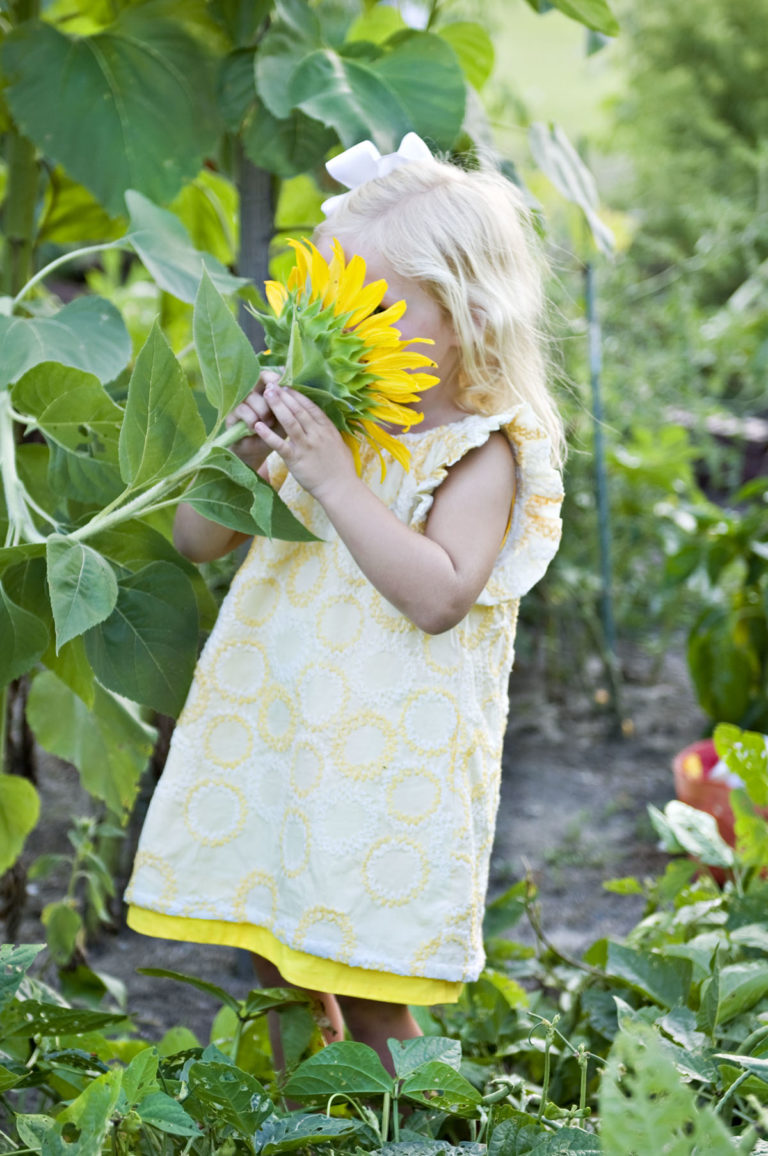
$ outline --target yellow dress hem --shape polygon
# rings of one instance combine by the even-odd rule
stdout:
[[[425,977],[413,977],[351,966],[294,949],[282,943],[268,929],[249,924],[169,915],[130,905],[127,914],[128,927],[143,935],[174,940],[239,947],[262,956],[274,964],[286,981],[301,988],[381,1001],[425,1006],[458,1001],[464,983]]]

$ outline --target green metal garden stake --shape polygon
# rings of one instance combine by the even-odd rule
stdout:
[[[612,709],[619,729],[623,715],[619,668],[616,647],[616,637],[612,593],[611,532],[603,427],[604,418],[601,387],[602,359],[602,337],[596,302],[595,270],[593,261],[587,261],[584,266],[586,311],[588,324],[588,348],[593,424],[596,498],[598,521],[601,586],[600,612],[605,644],[603,657],[610,686]]]

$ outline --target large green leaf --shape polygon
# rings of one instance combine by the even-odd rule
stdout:
[[[728,868],[734,866],[734,852],[720,835],[715,816],[677,800],[667,803],[663,814],[651,805],[648,809],[650,818],[669,851],[673,853],[682,851],[694,856],[707,865]]]
[[[9,774],[0,774],[0,875],[4,873],[16,860],[21,853],[25,840],[36,824],[39,816],[40,802],[36,789],[28,780]],[[0,968],[7,961],[0,959]]]
[[[136,797],[140,778],[151,754],[156,735],[154,730],[126,706],[96,683],[91,707],[50,671],[37,674],[32,684],[28,702],[27,717],[37,740],[43,748],[75,765],[89,794],[105,801],[112,811],[119,814],[130,811]]]
[[[262,479],[231,451],[217,447],[206,460],[206,466],[196,477],[190,489],[184,492],[184,498],[205,516],[222,520],[223,524],[249,534],[259,534],[284,540],[301,541],[317,540],[313,534],[303,526],[271,486]]]
[[[54,672],[90,706],[93,701],[93,675],[85,655],[82,639],[77,638],[63,645],[57,652],[53,617],[49,601],[46,564],[44,556],[27,556],[3,572],[3,584],[8,595],[16,604],[29,613],[46,629],[49,635],[49,642],[40,659],[43,664]],[[44,551],[45,547],[42,543],[37,549]]]
[[[302,1063],[285,1084],[285,1096],[301,1098],[325,1097],[338,1093],[349,1095],[380,1094],[391,1092],[393,1087],[393,1078],[387,1073],[373,1049],[361,1043],[344,1041],[332,1043]]]
[[[388,1046],[393,1059],[396,1075],[402,1080],[427,1062],[438,1061],[455,1069],[459,1069],[462,1057],[461,1045],[459,1041],[443,1037],[424,1036],[401,1041],[393,1039],[388,1040]]]
[[[110,216],[92,194],[82,185],[71,179],[61,167],[56,167],[50,175],[47,183],[41,216],[41,226],[36,239],[38,244],[45,242],[57,244],[87,244],[115,240],[124,233],[125,221]]]
[[[440,37],[427,32],[396,33],[391,42],[392,48],[368,66],[383,81],[400,102],[416,132],[440,149],[449,149],[461,130],[466,104],[466,93],[464,77],[456,54],[450,44]]]
[[[118,1014],[87,1009],[65,1007],[32,999],[29,999],[12,1004],[4,1018],[3,1030],[6,1035],[52,1036],[89,1033],[110,1026],[125,1022],[125,1016]],[[122,1074],[118,1068],[118,1075]]]
[[[112,214],[122,213],[124,190],[134,187],[160,203],[172,199],[186,181],[194,177],[215,145],[217,133],[211,82],[211,62],[198,41],[187,34],[179,20],[165,18],[150,9],[126,7],[110,28],[95,36],[69,37],[48,23],[26,22],[10,34],[3,47],[2,61],[10,82],[6,95],[17,123],[44,153],[62,164],[69,174],[91,190]]]
[[[138,1113],[142,1121],[169,1135],[188,1137],[196,1137],[200,1136],[200,1130],[195,1122],[179,1102],[165,1092],[158,1090],[145,1097],[138,1106]]]
[[[690,960],[666,958],[649,950],[638,950],[612,941],[607,944],[607,960],[605,968],[607,974],[624,981],[647,996],[653,1001],[669,1008],[686,1001],[691,982],[692,968]]]
[[[151,562],[160,561],[170,562],[184,573],[191,583],[196,597],[201,628],[210,630],[218,614],[218,606],[198,568],[180,554],[166,537],[147,523],[138,519],[131,519],[115,525],[93,536],[90,544],[107,558],[132,571],[139,570]]]
[[[305,57],[314,50],[322,46],[320,22],[305,0],[278,0],[275,10],[275,16],[266,34],[261,41],[255,60],[255,74],[258,93],[272,116],[279,119],[288,117],[293,106],[289,90],[291,78]]]
[[[128,363],[131,355],[131,341],[121,315],[111,303],[100,297],[90,296],[79,298],[65,306],[50,318],[25,318],[0,316],[0,388],[16,380],[32,367],[44,362],[58,362],[94,375],[101,381],[108,382],[116,378]]]
[[[341,57],[331,49],[321,49],[308,55],[298,67],[290,83],[290,101],[306,114],[334,128],[344,146],[349,147],[366,137],[372,139],[382,153],[394,151],[402,138],[413,127],[407,112],[389,85],[366,65]]]
[[[159,325],[155,323],[145,344],[140,351],[130,380],[124,418],[119,437],[119,456],[121,475],[126,483],[138,487],[163,478],[189,460],[205,439],[206,433],[189,385]]]
[[[57,1128],[69,1123],[75,1125],[79,1132],[76,1148],[79,1156],[99,1156],[104,1150],[106,1138],[112,1127],[111,1119],[120,1091],[122,1076],[122,1069],[116,1068],[87,1084],[82,1093],[56,1118]]]
[[[274,1111],[272,1104],[264,1089],[253,1076],[230,1064],[201,1060],[191,1065],[188,1078],[190,1093],[209,1113],[212,1108],[218,1119],[232,1125],[241,1135],[249,1138]]]
[[[247,279],[232,276],[216,258],[197,249],[179,218],[169,211],[159,207],[136,190],[130,189],[124,194],[130,217],[129,231],[125,238],[160,287],[185,302],[192,303],[195,299],[203,269],[207,271],[217,288],[223,292],[231,292],[248,283]]]
[[[719,975],[716,1023],[721,1024],[750,1009],[768,994],[768,966],[763,960],[751,960],[746,962],[729,965],[720,969]]]
[[[439,28],[439,36],[451,46],[456,54],[465,77],[474,88],[481,89],[492,72],[494,61],[494,48],[489,34],[481,25],[471,22],[453,22]]]
[[[233,263],[236,259],[238,247],[238,213],[239,207],[238,192],[234,183],[221,173],[204,168],[192,182],[186,185],[172,203],[171,209],[188,231],[191,241],[200,252],[210,254],[226,265]]]
[[[4,686],[14,679],[27,672],[42,656],[49,644],[49,632],[38,617],[20,606],[10,597],[2,583],[0,583],[0,637],[2,641],[0,648],[0,687]]]
[[[220,419],[232,410],[256,385],[261,368],[259,359],[247,337],[208,274],[203,271],[193,313],[193,333],[206,395],[217,411]]]
[[[97,676],[104,685],[117,693],[175,717],[183,706],[192,676],[197,654],[198,620],[194,591],[188,579],[178,568],[167,562],[154,562],[119,582],[117,606],[108,619],[91,630],[85,637],[86,652]]]
[[[202,469],[189,489],[184,492],[184,501],[205,517],[244,534],[253,535],[261,532],[261,528],[254,520],[251,514],[253,499],[252,491],[236,483],[226,474],[214,469]]]
[[[51,605],[55,626],[57,651],[66,643],[105,619],[113,611],[117,598],[117,580],[109,562],[89,546],[57,534],[52,534],[46,539],[47,569]]]
[[[318,1113],[304,1114],[295,1114],[287,1118],[272,1117],[265,1122],[254,1136],[254,1145],[260,1156],[276,1156],[280,1153],[313,1147],[324,1142],[328,1142],[357,1130],[359,1126],[358,1121],[333,1118]]]
[[[401,1094],[426,1106],[432,1106],[452,1112],[463,1114],[468,1110],[472,1113],[482,1101],[482,1096],[465,1077],[451,1066],[438,1060],[433,1060],[422,1065],[409,1074],[402,1084]]]
[[[69,451],[90,458],[116,462],[119,430],[123,412],[106,392],[97,377],[88,372],[49,361],[37,365],[24,374],[11,389],[13,403],[17,410],[34,418],[47,437]]]
[[[249,112],[245,120],[242,131],[243,146],[250,159],[261,168],[285,178],[307,171],[320,161],[337,139],[335,132],[297,109],[285,118],[278,119],[264,106],[257,102]]]

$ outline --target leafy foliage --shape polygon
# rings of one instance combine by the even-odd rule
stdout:
[[[241,1000],[207,981],[161,969],[146,972],[194,986],[223,1001],[206,1048],[179,1027],[157,1046],[134,1038],[121,1010],[72,1006],[30,973],[38,947],[0,950],[0,1088],[14,1111],[7,1128],[16,1146],[60,1152],[76,1140],[79,1151],[116,1150],[125,1154],[164,1147],[167,1152],[245,1151],[265,1156],[323,1146],[340,1153],[386,1152],[394,1156],[533,1156],[668,1153],[673,1156],[760,1151],[768,1128],[768,1032],[763,1021],[768,1000],[766,882],[737,845],[722,891],[707,875],[669,869],[659,880],[620,881],[624,889],[644,892],[649,906],[625,941],[598,941],[581,961],[565,961],[543,943],[536,954],[500,938],[536,900],[532,885],[524,880],[495,902],[489,912],[489,957],[501,960],[500,941],[507,944],[505,971],[490,969],[466,988],[458,1004],[417,1010],[424,1037],[390,1044],[394,1072],[387,1071],[373,1049],[348,1040],[322,1047],[317,1031],[283,1074],[272,1072],[263,1017],[270,1009],[286,1017],[292,1009],[314,1010],[309,994],[293,989],[256,990]],[[709,834],[706,816],[670,805],[663,814],[665,837],[674,854],[689,844],[704,871],[723,862],[723,850]],[[738,762],[751,796],[762,799],[768,788],[768,759],[764,737],[724,727],[717,734],[722,755]],[[29,1112],[28,1087],[55,1089],[50,1108]],[[302,1109],[286,1109],[284,1096],[302,1102]],[[511,975],[525,978],[527,992],[515,984]]]

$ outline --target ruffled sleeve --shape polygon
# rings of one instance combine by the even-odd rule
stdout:
[[[478,605],[491,605],[520,598],[541,579],[558,548],[561,535],[560,510],[563,498],[561,474],[551,463],[551,443],[529,405],[522,404],[509,411],[493,416],[473,415],[455,425],[442,427],[442,436],[431,440],[413,454],[412,467],[415,489],[408,521],[413,528],[423,531],[436,489],[447,475],[449,468],[471,450],[485,443],[492,432],[500,430],[508,437],[516,458],[516,491],[509,529],[488,583],[477,599]]]

